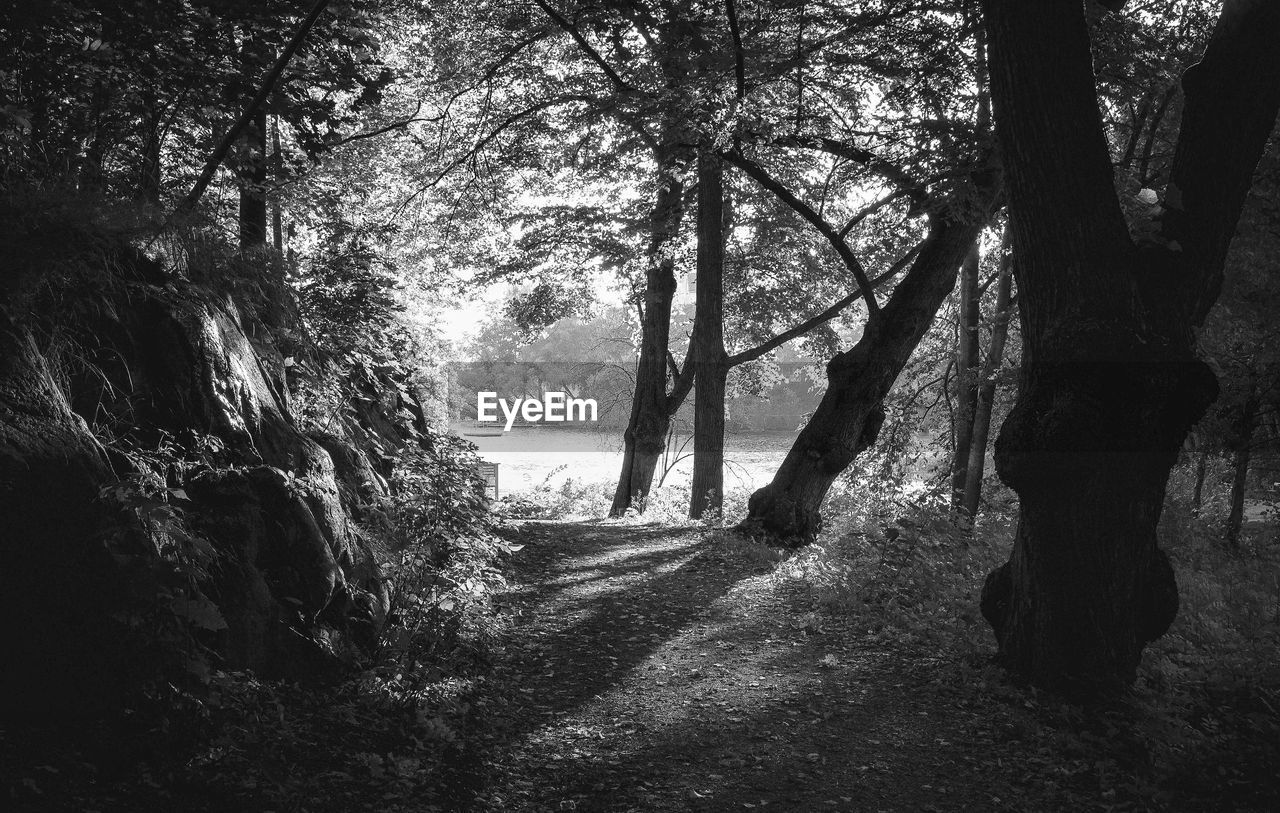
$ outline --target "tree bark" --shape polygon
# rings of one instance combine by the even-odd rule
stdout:
[[[1230,508],[1227,520],[1225,538],[1227,546],[1233,549],[1238,549],[1243,519],[1248,475],[1256,414],[1259,406],[1256,385],[1251,384],[1249,392],[1241,409],[1233,439],[1235,443],[1233,454],[1233,473],[1230,497]]]
[[[667,250],[677,237],[684,210],[683,198],[684,190],[678,171],[678,147],[667,145],[658,154],[658,192],[650,217],[650,237],[646,253],[646,279],[641,330],[641,343],[630,417],[624,435],[624,458],[610,513],[612,517],[623,516],[631,507],[641,511],[651,487],[657,464],[662,454],[672,414],[669,405],[675,394],[668,395],[667,380],[671,308],[676,288],[674,261]],[[682,402],[687,392],[687,387],[676,403]]]
[[[726,378],[729,368],[723,335],[724,192],[722,161],[712,149],[702,149],[698,157],[697,266],[695,318],[690,358],[694,368],[694,460],[689,515],[697,520],[709,512],[719,514],[723,506],[723,474]]]
[[[1207,474],[1208,452],[1196,450],[1197,459],[1195,469],[1195,475],[1192,498],[1192,516],[1199,517],[1202,511],[1203,497],[1203,488]]]
[[[155,205],[159,203],[162,186],[162,116],[158,102],[152,95],[146,98],[144,119],[142,123],[141,143],[141,162],[139,175],[138,198],[145,203]]]
[[[981,371],[962,500],[962,510],[967,517],[976,518],[979,511],[989,435],[998,383],[997,376],[1002,365],[1012,308],[1012,255],[1006,251],[1002,257],[1000,275],[997,285],[995,312],[992,321],[991,342]]]
[[[1155,538],[1167,480],[1188,431],[1218,393],[1214,375],[1194,354],[1191,333],[1217,295],[1226,249],[1280,103],[1280,5],[1266,0],[1228,0],[1203,60],[1185,75],[1186,105],[1162,222],[1163,245],[1134,245],[1119,205],[1101,121],[1083,7],[1075,0],[984,0],[998,138],[1007,176],[1024,350],[1018,397],[996,443],[996,471],[1020,497],[1021,515],[1010,561],[988,576],[981,605],[999,643],[999,660],[1012,672],[1038,686],[1084,697],[1121,692],[1134,678],[1143,647],[1164,633],[1178,610],[1174,571]]]
[[[284,250],[283,220],[281,204],[278,191],[271,201],[271,210],[272,244],[277,254],[282,255]],[[282,176],[282,160],[279,115],[272,117],[271,132],[272,150],[269,165],[274,176],[278,185]]]
[[[239,169],[240,180],[239,201],[239,244],[242,251],[265,247],[267,235],[268,209],[266,191],[267,169],[267,115],[265,110],[260,110],[254,117],[252,127],[246,130],[243,144],[242,159]]]
[[[955,283],[957,271],[985,223],[985,206],[981,217],[971,221],[935,220],[922,250],[886,304],[868,319],[863,335],[854,347],[835,356],[827,365],[828,387],[813,415],[795,441],[770,484],[756,491],[749,500],[749,513],[741,528],[749,533],[758,533],[785,547],[812,543],[822,526],[820,507],[834,479],[864,450],[874,442],[885,417],[882,402]],[[984,190],[989,203],[991,189]]]
[[[956,364],[957,374],[957,408],[955,413],[951,473],[952,510],[963,510],[966,478],[974,432],[978,398],[980,298],[979,285],[980,256],[978,242],[974,242],[961,267],[959,323]]]

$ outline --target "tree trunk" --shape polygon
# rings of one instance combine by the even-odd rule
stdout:
[[[1235,448],[1233,452],[1233,475],[1225,537],[1227,546],[1233,549],[1238,548],[1244,512],[1244,506],[1256,414],[1259,405],[1256,385],[1251,385],[1249,393],[1242,407],[1234,434]]]
[[[239,218],[239,243],[242,251],[259,248],[266,244],[268,211],[266,192],[267,168],[267,118],[265,109],[254,115],[252,125],[245,131],[240,169]]]
[[[697,264],[695,317],[690,358],[695,374],[694,459],[689,516],[697,520],[709,512],[719,514],[723,506],[723,466],[725,415],[725,386],[729,366],[723,338],[723,291],[724,213],[723,169],[720,157],[711,149],[702,149],[698,157]]]
[[[979,393],[978,383],[980,302],[979,281],[980,258],[978,240],[971,247],[961,269],[959,323],[956,364],[957,372],[957,403],[951,472],[952,510],[962,510]]]
[[[677,148],[667,145],[658,156],[659,189],[651,215],[641,332],[641,342],[631,414],[624,435],[624,459],[610,512],[611,517],[623,516],[631,507],[641,511],[651,487],[656,467],[662,454],[671,418],[667,385],[670,319],[676,284],[673,259],[667,249],[677,237],[683,214],[683,184],[679,177]]]
[[[148,204],[155,205],[159,203],[162,185],[162,141],[161,137],[162,117],[157,100],[153,97],[148,97],[145,104],[146,111],[142,125],[141,161],[137,194],[140,200]]]
[[[87,116],[86,131],[90,134],[81,160],[79,181],[81,190],[88,195],[101,195],[104,191],[104,165],[108,139],[106,116],[110,95],[103,80],[95,81]]]
[[[982,595],[982,611],[995,632],[1002,664],[1034,685],[1084,697],[1118,693],[1133,680],[1143,647],[1166,632],[1179,603],[1171,564],[1157,545],[1156,531],[1168,476],[1189,429],[1218,394],[1213,372],[1194,356],[1190,334],[1218,293],[1226,249],[1280,101],[1280,56],[1272,46],[1280,34],[1280,5],[1266,0],[1229,0],[1203,60],[1185,75],[1186,103],[1182,130],[1170,173],[1160,244],[1134,245],[1118,202],[1099,110],[1083,6],[1076,0],[984,0],[998,138],[1007,176],[1024,350],[1018,397],[996,443],[996,470],[1020,498],[1021,514],[1010,561],[989,575]]]
[[[1196,451],[1197,458],[1192,498],[1192,516],[1199,517],[1201,513],[1203,501],[1203,488],[1207,473],[1208,451]]]
[[[271,129],[272,151],[270,162],[271,171],[278,184],[281,177],[282,157],[281,149],[279,117],[273,115]],[[272,197],[272,243],[277,254],[283,254],[284,247],[282,213],[281,205],[278,193]]]
[[[976,518],[980,505],[988,442],[998,381],[997,377],[1002,364],[1012,308],[1012,256],[1008,251],[1008,231],[1006,230],[996,297],[995,313],[993,317],[991,343],[981,372],[963,492],[962,509],[967,517]]]
[[[984,221],[958,222],[940,218],[933,223],[929,238],[908,272],[879,313],[871,316],[857,345],[835,356],[827,365],[828,387],[813,415],[795,441],[770,484],[756,491],[749,500],[749,514],[742,527],[747,533],[762,533],[780,545],[796,546],[811,543],[821,528],[820,507],[833,481],[865,449],[874,442],[885,417],[882,402],[955,283],[957,271],[984,225]]]

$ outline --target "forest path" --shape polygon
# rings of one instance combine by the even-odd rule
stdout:
[[[503,598],[514,621],[496,667],[504,689],[488,712],[498,718],[482,757],[486,779],[471,809],[496,811],[947,810],[1027,809],[1028,799],[1009,787],[1016,770],[986,746],[1000,740],[978,714],[939,698],[903,659],[847,630],[825,630],[794,589],[771,575],[774,565],[708,529],[590,522],[578,523],[530,522],[522,527],[513,588]]]

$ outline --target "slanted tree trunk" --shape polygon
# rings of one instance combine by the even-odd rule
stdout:
[[[812,543],[821,528],[820,507],[833,481],[864,450],[874,442],[885,417],[882,403],[909,357],[933,321],[942,302],[955,285],[957,271],[985,223],[985,216],[971,221],[936,219],[923,247],[886,304],[870,317],[856,346],[835,356],[827,365],[828,387],[813,415],[795,441],[770,484],[756,491],[749,500],[749,514],[741,527],[749,533],[762,533],[778,544],[794,546]],[[993,192],[988,188],[983,196],[989,199]]]
[[[1232,485],[1230,495],[1230,507],[1227,520],[1225,537],[1227,546],[1233,549],[1238,548],[1243,519],[1247,482],[1256,415],[1259,405],[1256,384],[1251,384],[1248,394],[1240,412],[1234,434],[1233,465]]]
[[[1098,104],[1084,11],[1078,0],[983,0],[998,136],[1007,178],[1024,352],[1018,397],[996,443],[996,471],[1020,497],[1021,515],[1010,561],[989,575],[982,596],[982,611],[995,632],[1002,664],[1034,685],[1084,696],[1118,693],[1133,680],[1143,647],[1166,631],[1177,611],[1177,589],[1171,564],[1157,545],[1156,531],[1168,476],[1188,431],[1218,393],[1214,375],[1194,354],[1190,335],[1218,294],[1227,247],[1280,102],[1280,5],[1270,0],[1228,0],[1203,59],[1183,76],[1186,100],[1181,132],[1170,172],[1159,244],[1134,245],[1118,201]]]
[[[641,509],[650,490],[657,464],[662,454],[672,414],[667,385],[670,321],[672,303],[676,288],[673,259],[667,249],[677,237],[683,214],[683,185],[678,172],[678,148],[670,145],[662,147],[657,157],[659,181],[656,200],[650,216],[650,236],[646,254],[646,280],[642,312],[641,341],[631,413],[624,435],[624,458],[610,513],[614,517],[623,516],[630,507]]]
[[[722,161],[711,149],[702,149],[698,157],[697,264],[695,318],[690,359],[694,367],[694,459],[690,505],[690,518],[698,519],[708,512],[719,513],[723,506],[723,474],[726,380],[729,367],[723,336],[724,201]]]
[[[996,295],[995,313],[992,320],[991,341],[981,372],[976,404],[962,499],[962,510],[967,517],[976,518],[980,505],[988,441],[998,383],[997,376],[1002,365],[1012,308],[1012,276],[1011,255],[1006,251],[1002,257]]]
[[[957,405],[954,422],[954,441],[951,473],[952,510],[963,510],[965,487],[975,426],[978,399],[980,298],[979,283],[980,256],[978,242],[974,242],[961,268],[960,279],[960,304],[956,363],[957,375]]]

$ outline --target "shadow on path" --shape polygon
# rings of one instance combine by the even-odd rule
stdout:
[[[706,528],[665,528],[588,522],[527,527],[521,535],[528,554],[517,567],[517,577],[535,577],[528,590],[509,595],[510,607],[518,613],[506,668],[539,715],[524,715],[509,733],[514,735],[540,726],[542,717],[568,711],[609,689],[682,629],[707,614],[708,608],[738,582],[761,569],[706,542]]]

